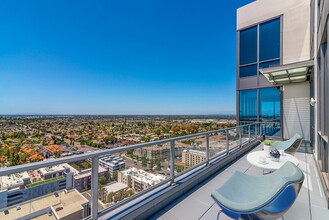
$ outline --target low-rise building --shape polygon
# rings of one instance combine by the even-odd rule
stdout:
[[[70,170],[67,164],[63,164],[50,167],[48,167],[37,170],[33,170],[26,172],[18,173],[10,175],[0,177],[0,208],[4,208],[10,206],[42,196],[55,191],[72,188],[73,179],[73,175]]]
[[[108,169],[108,170],[112,175],[115,172],[119,171],[125,168],[125,164],[124,159],[119,157],[115,157],[114,155],[107,155],[99,157],[99,162],[100,166],[104,167],[104,168]]]
[[[87,190],[87,189],[91,188],[91,168],[80,171],[79,171],[71,166],[69,165],[71,171],[73,174],[73,187],[78,190],[81,191]],[[99,177],[103,176],[106,177],[108,173],[108,170],[100,166],[99,167],[98,175]]]
[[[131,168],[126,170],[118,172],[118,182],[123,183],[127,185],[131,188],[138,192],[139,192],[159,183],[164,180],[165,180],[165,176],[159,174],[155,174],[149,173],[143,170],[134,168]]]
[[[59,154],[64,153],[68,151],[64,149],[59,145],[46,145],[48,146],[43,146],[44,155],[47,159],[50,156],[54,156],[56,152],[57,153],[61,153]]]

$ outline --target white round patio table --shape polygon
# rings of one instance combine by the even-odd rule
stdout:
[[[257,167],[265,170],[272,171],[279,169],[285,162],[289,161],[293,163],[297,166],[298,166],[299,162],[299,160],[295,157],[289,154],[285,153],[284,154],[280,156],[280,160],[278,162],[274,161],[273,161],[269,158],[266,157],[264,151],[254,151],[256,152],[252,152],[247,155],[247,159],[249,163]],[[262,157],[266,158],[266,162],[264,163],[262,163],[258,160],[260,160],[260,157]]]

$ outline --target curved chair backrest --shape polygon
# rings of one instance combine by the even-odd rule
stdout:
[[[240,173],[236,173],[221,187],[213,192],[212,195],[216,202],[222,209],[225,214],[233,218],[238,219],[276,219],[281,217],[292,205],[296,199],[303,183],[304,179],[304,174],[297,166],[290,162],[286,162],[281,168],[274,172],[264,176],[251,176],[247,174]],[[235,193],[236,189],[238,189],[239,193]]]
[[[285,150],[288,153],[292,154],[296,152],[299,148],[302,142],[303,138],[300,134],[296,133],[293,137],[286,141],[289,142],[290,146],[290,147]]]
[[[281,149],[288,153],[293,154],[298,150],[302,142],[303,138],[300,134],[296,133],[294,136],[287,140],[286,141],[278,142],[274,145],[274,149],[275,148]]]
[[[292,205],[296,199],[302,186],[304,179],[304,175],[302,171],[293,164],[291,163],[288,168],[289,169],[281,170],[285,172],[281,172],[278,176],[281,176],[283,180],[287,182],[287,184],[283,190],[265,207],[264,208],[261,212],[264,217],[270,215],[272,216],[272,219],[280,218]],[[280,173],[280,169],[278,170]],[[287,165],[289,164],[284,164]],[[264,218],[267,219],[269,218]]]

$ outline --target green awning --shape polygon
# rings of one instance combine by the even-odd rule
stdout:
[[[309,61],[304,61],[290,64],[282,65],[259,69],[259,70],[268,80],[270,82],[274,84],[280,84],[291,83],[307,81],[309,78],[311,71],[310,71],[313,66],[313,60],[307,60]]]

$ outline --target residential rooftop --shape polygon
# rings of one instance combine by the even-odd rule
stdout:
[[[25,181],[30,179],[30,177],[28,174],[28,172],[24,171],[26,172],[22,172],[8,175],[4,176],[0,176],[0,184],[1,190],[3,190],[7,189],[11,187],[15,187],[17,186],[24,185],[24,179]]]
[[[108,193],[112,192],[116,192],[126,188],[129,187],[126,184],[119,182],[105,186],[105,188]]]
[[[149,173],[143,170],[135,168],[131,168],[120,172],[124,175],[127,176],[129,175],[133,177],[139,181],[142,182],[146,183],[150,185],[154,185],[166,179],[165,176],[164,176],[160,174],[155,174]]]
[[[55,211],[57,215],[61,218],[68,216],[79,211],[83,209],[82,205],[88,204],[88,200],[82,196],[79,192],[75,190],[70,191],[66,191],[58,192],[58,196],[52,193],[43,197],[39,198],[23,203],[19,205],[19,210],[16,206],[6,209],[0,210],[0,220],[10,220],[15,219],[22,218],[26,216],[31,213],[41,212],[40,213],[39,219],[52,219],[54,218],[49,218],[45,215],[51,210],[51,206],[55,208],[59,206],[63,208],[59,211]],[[4,210],[8,210],[8,214],[5,214]]]
[[[70,166],[67,164],[58,164],[60,165],[50,166],[51,167],[40,168],[39,171],[40,171],[42,175],[47,175],[61,172],[65,172],[66,170],[70,169]]]

